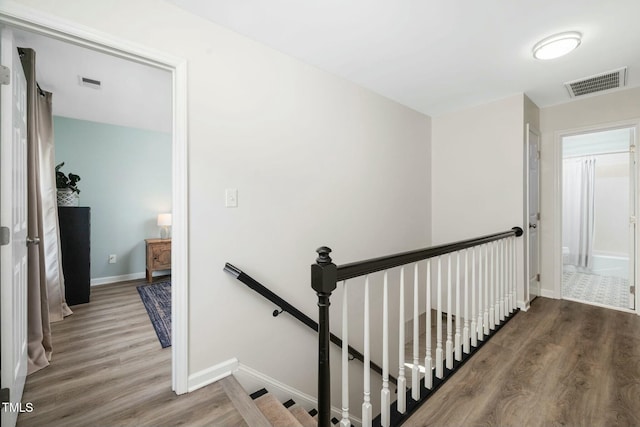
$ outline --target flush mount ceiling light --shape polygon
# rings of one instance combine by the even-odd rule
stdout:
[[[567,54],[579,46],[581,42],[581,33],[577,32],[565,32],[563,33],[556,34],[539,41],[533,48],[533,55],[536,59],[547,60],[557,58]]]

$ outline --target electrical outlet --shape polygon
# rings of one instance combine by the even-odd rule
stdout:
[[[111,254],[110,253],[108,262],[111,264],[115,264],[117,262],[117,258],[116,254]]]

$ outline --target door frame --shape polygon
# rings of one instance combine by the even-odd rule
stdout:
[[[553,249],[553,298],[562,299],[562,173],[562,138],[570,136],[623,128],[635,128],[636,162],[636,181],[635,185],[636,197],[635,211],[638,216],[640,204],[639,200],[640,190],[640,164],[638,157],[638,147],[640,143],[640,119],[633,119],[593,125],[556,131],[554,135],[554,162],[553,167],[554,191]],[[640,300],[638,282],[638,266],[640,266],[640,250],[636,250],[634,263],[636,268],[635,299],[635,309],[608,307],[615,310],[633,313],[640,315],[640,310],[638,306]],[[636,242],[640,242],[640,227],[636,226],[635,237]]]
[[[173,112],[172,141],[172,212],[173,216],[172,237],[172,388],[176,394],[188,393],[188,363],[189,359],[188,334],[188,184],[187,180],[188,164],[187,113],[187,63],[185,59],[137,45],[90,28],[58,19],[12,2],[2,2],[0,6],[0,23],[19,29],[39,34],[85,47],[103,53],[112,55],[169,71],[172,75],[173,96],[172,101]]]

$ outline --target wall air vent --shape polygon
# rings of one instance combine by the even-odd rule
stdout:
[[[567,89],[571,98],[622,87],[626,86],[627,66],[619,69],[565,83]]]
[[[100,89],[101,87],[101,81],[85,77],[79,76],[80,84],[82,86],[89,87],[95,89]]]

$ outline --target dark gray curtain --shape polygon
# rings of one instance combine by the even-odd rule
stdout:
[[[49,365],[53,349],[52,344],[50,323],[61,320],[66,316],[72,313],[65,301],[64,288],[64,278],[62,272],[56,196],[54,163],[55,159],[52,114],[52,94],[41,90],[36,81],[36,54],[32,49],[18,48],[27,81],[27,135],[28,157],[28,232],[30,236],[39,236],[41,244],[29,246],[28,271],[28,374],[32,373]]]

